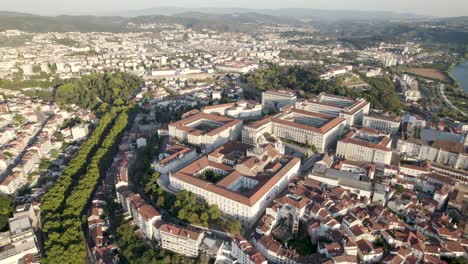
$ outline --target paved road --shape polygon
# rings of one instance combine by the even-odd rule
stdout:
[[[447,104],[458,112],[465,116],[467,116],[467,114],[465,113],[457,107],[451,103],[451,102],[447,97],[445,94],[445,86],[444,84],[440,84],[440,92],[444,100]]]

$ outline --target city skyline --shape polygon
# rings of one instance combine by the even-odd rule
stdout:
[[[187,8],[234,8],[257,9],[306,8],[328,10],[376,11],[384,11],[402,13],[411,13],[421,15],[437,16],[441,17],[462,16],[468,15],[468,2],[461,0],[453,0],[441,1],[437,0],[425,1],[419,0],[408,2],[409,1],[398,0],[390,2],[379,2],[367,0],[358,0],[353,1],[337,0],[328,1],[322,0],[318,0],[313,2],[302,0],[289,1],[286,3],[277,0],[269,1],[264,0],[248,1],[243,0],[239,1],[234,4],[230,1],[205,1],[201,4],[186,0],[164,1],[160,1],[156,2],[147,0],[139,0],[130,2],[124,1],[111,1],[106,0],[97,2],[88,0],[72,3],[53,0],[47,0],[39,2],[28,0],[21,0],[17,1],[11,1],[2,4],[2,11],[24,12],[42,15],[114,15],[137,10],[153,8],[174,7]]]

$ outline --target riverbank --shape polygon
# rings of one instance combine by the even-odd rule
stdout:
[[[452,64],[447,71],[447,73],[452,80],[453,80],[455,88],[457,88],[463,91],[468,94],[468,64],[468,60],[455,64]],[[461,68],[460,71],[463,71],[464,66],[465,67],[467,72],[465,76],[467,77],[462,77],[461,75],[457,77],[454,75],[454,71],[458,69],[456,68]],[[465,79],[459,80],[462,78],[467,78],[465,81]],[[456,74],[458,75],[458,71]]]

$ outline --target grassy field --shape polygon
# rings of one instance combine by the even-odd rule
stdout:
[[[406,70],[408,73],[419,76],[425,78],[442,81],[448,81],[451,79],[442,71],[437,69],[425,68],[411,68]]]

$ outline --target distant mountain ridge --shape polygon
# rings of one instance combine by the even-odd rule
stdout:
[[[253,13],[279,17],[312,18],[324,20],[371,19],[378,19],[382,20],[389,19],[415,19],[428,18],[428,16],[423,16],[407,13],[400,13],[385,11],[366,11],[344,10],[330,10],[306,8],[289,8],[267,9],[230,8],[188,8],[164,6],[166,7],[158,7],[136,10],[108,13],[105,15],[116,15],[126,17],[130,17],[154,15],[161,15],[172,16],[184,13],[188,13],[192,12],[196,13],[215,14],[219,15],[226,14],[236,14]]]
[[[179,24],[194,30],[208,29],[224,32],[254,32],[266,25],[284,25],[292,27],[311,27],[331,36],[348,41],[358,40],[361,44],[363,39],[379,39],[383,41],[396,39],[412,41],[416,38],[426,39],[438,42],[468,44],[468,17],[440,18],[425,17],[387,12],[379,12],[372,14],[366,11],[360,12],[337,11],[306,9],[300,9],[255,10],[264,13],[248,12],[252,9],[209,9],[205,10],[179,8],[175,9],[165,8],[158,11],[167,15],[156,14],[141,16],[104,16],[73,16],[69,15],[55,16],[44,16],[12,12],[0,12],[0,30],[15,29],[30,32],[116,32],[143,31],[136,28],[130,28],[128,24]],[[156,13],[152,10],[147,10],[148,13]],[[215,10],[211,13],[205,13],[211,10]]]

